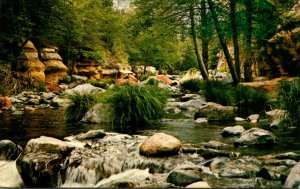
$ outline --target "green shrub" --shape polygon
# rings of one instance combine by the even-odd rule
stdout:
[[[279,101],[283,109],[287,110],[287,125],[295,127],[300,128],[300,118],[299,120],[300,114],[300,79],[296,79],[298,80],[290,81],[285,81],[281,82],[281,90],[279,96]]]
[[[153,78],[149,78],[146,84],[147,85],[154,86],[158,86],[159,82],[158,80]]]
[[[39,86],[36,88],[37,92],[43,92],[47,91],[47,90],[46,86],[44,82],[39,83]]]
[[[185,81],[181,84],[181,88],[185,90],[189,90],[191,92],[195,93],[199,92],[200,89],[201,91],[202,85],[202,80],[198,79],[192,79]]]
[[[90,84],[96,87],[103,88],[103,89],[107,89],[108,88],[108,84],[104,83],[105,82],[95,81],[89,81]]]
[[[109,95],[108,94],[106,100],[109,104],[110,108],[110,113],[112,121],[115,125],[120,125],[131,124],[129,125],[146,124],[153,120],[158,119],[162,117],[164,113],[163,109],[168,97],[168,92],[163,89],[159,88],[155,86],[146,86],[130,85],[129,84],[119,87],[114,87],[112,90],[108,91]]]
[[[259,92],[246,86],[243,86],[241,85],[237,87],[236,92],[236,104],[239,108],[239,113],[244,115],[248,115],[254,113],[259,113],[264,110],[269,103],[269,101],[270,97],[265,93]]]
[[[99,95],[96,93],[82,93],[84,94],[79,93],[75,93],[66,97],[71,100],[71,104],[64,110],[64,114],[65,118],[68,122],[76,122],[81,120],[85,114],[87,112],[96,104],[100,102],[101,102],[101,100],[100,95]]]
[[[144,81],[148,79],[149,77],[149,75],[142,75],[139,79],[141,80],[139,81]]]
[[[117,79],[109,79],[104,82],[107,84],[115,84],[116,80]]]
[[[205,80],[207,81],[202,81],[202,85],[204,90],[205,96],[207,101],[210,101],[218,103],[225,106],[234,105],[235,105],[235,90],[233,86],[229,84],[225,84],[224,82],[215,80]]]

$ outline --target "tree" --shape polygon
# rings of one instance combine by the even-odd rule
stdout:
[[[190,13],[191,29],[191,33],[193,40],[193,41],[195,52],[196,55],[199,68],[199,69],[204,80],[207,80],[208,78],[208,74],[206,68],[199,52],[199,50],[196,35],[195,25],[194,10],[193,4],[190,4]]]
[[[228,64],[233,81],[235,84],[239,83],[239,79],[236,73],[235,68],[233,64],[231,56],[228,49],[227,45],[225,41],[224,35],[219,22],[217,16],[212,0],[208,0],[209,8],[212,15],[212,16],[214,23],[219,39],[221,45],[224,52],[225,57]]]
[[[232,34],[232,38],[234,46],[234,51],[235,67],[238,79],[240,80],[241,78],[240,66],[239,55],[239,48],[238,39],[237,28],[236,17],[236,13],[235,8],[236,10],[236,5],[235,0],[230,0],[230,19]]]
[[[252,72],[252,67],[251,69],[252,63],[252,56],[251,51],[252,53],[252,46],[251,48],[252,42],[252,11],[253,13],[252,6],[252,0],[245,0],[246,14],[246,54],[244,66],[244,77],[245,81],[250,82],[248,81],[253,81]]]

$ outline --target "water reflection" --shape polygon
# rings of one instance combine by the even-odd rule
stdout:
[[[62,109],[49,109],[45,110],[39,109],[33,112],[26,112],[21,115],[15,115],[8,112],[3,112],[0,116],[0,139],[9,139],[22,146],[26,144],[29,139],[38,137],[42,135],[49,136],[62,139],[66,136],[83,132],[93,129],[103,129],[107,132],[116,132],[130,134],[152,135],[153,133],[160,132],[168,133],[180,139],[185,145],[198,146],[203,142],[207,142],[213,140],[220,141],[225,143],[232,144],[236,138],[236,137],[223,138],[220,133],[225,126],[232,126],[237,124],[233,122],[217,122],[211,123],[206,127],[201,127],[193,123],[192,120],[188,121],[168,121],[162,122],[148,126],[138,126],[134,128],[129,126],[121,127],[116,127],[110,124],[100,124],[72,123],[67,123],[64,121]],[[232,148],[231,150],[240,152],[245,155],[262,155],[270,153],[275,153],[291,151],[300,151],[300,142],[297,136],[282,135],[280,130],[275,130],[274,133],[279,139],[279,145],[263,147]],[[266,129],[266,123],[260,121],[260,125],[255,125],[248,123],[241,124],[247,129],[254,126],[258,126]]]

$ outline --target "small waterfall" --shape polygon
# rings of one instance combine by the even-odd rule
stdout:
[[[0,161],[0,187],[19,187],[23,186],[23,182],[17,169],[16,165],[16,161]]]

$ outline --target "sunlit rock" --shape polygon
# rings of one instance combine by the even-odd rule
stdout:
[[[163,133],[157,133],[152,136],[144,141],[140,147],[140,154],[147,156],[164,156],[173,155],[178,153],[181,147],[181,142],[176,138],[170,135]]]
[[[226,127],[222,130],[221,135],[224,137],[234,136],[239,135],[245,131],[244,127],[243,127],[239,125],[235,126],[229,127]]]
[[[17,159],[17,158],[22,151],[22,148],[11,141],[9,140],[0,140],[0,160],[13,160]]]
[[[212,102],[207,102],[206,104],[198,108],[200,109],[195,113],[195,119],[199,118],[200,117],[204,117],[208,118],[209,122],[211,120],[232,120],[236,117],[236,113],[235,113],[237,108],[233,106],[223,106],[219,104]]]

